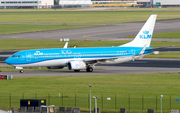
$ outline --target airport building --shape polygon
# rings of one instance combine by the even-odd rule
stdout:
[[[59,3],[59,5],[66,7],[68,6],[72,6],[77,7],[75,6],[79,7],[77,6],[82,7],[88,7],[95,6],[95,7],[97,6],[102,7],[102,6],[106,7],[110,6],[108,7],[115,6],[113,7],[125,6],[123,7],[128,6],[132,6],[132,4],[136,4],[137,2],[134,0],[60,0]]]
[[[153,0],[153,6],[158,7],[180,7],[180,0]]]
[[[137,0],[137,2],[138,6],[145,7],[180,7],[180,0]]]
[[[54,6],[54,0],[0,0],[0,8],[3,9],[13,9],[11,8],[15,9],[32,8],[51,8],[52,6],[53,4]]]
[[[120,3],[131,3],[135,2],[136,4],[136,1],[134,0],[91,0],[93,4],[107,4]]]
[[[152,7],[153,5],[153,0],[137,0],[137,2],[138,6],[143,7]]]
[[[91,0],[60,0],[59,3],[60,6],[65,7],[91,7],[92,5],[92,4]]]

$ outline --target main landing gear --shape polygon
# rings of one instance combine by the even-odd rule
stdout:
[[[93,68],[89,66],[86,68],[87,73],[88,72],[93,72]],[[80,70],[74,70],[74,72],[80,72]]]
[[[22,69],[21,68],[20,73],[23,73],[25,71]]]
[[[86,68],[87,73],[88,72],[93,72],[93,68],[89,66]]]

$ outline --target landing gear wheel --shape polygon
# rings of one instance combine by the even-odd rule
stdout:
[[[89,72],[93,72],[93,68],[91,67],[87,67],[86,71]]]
[[[93,68],[91,67],[89,67],[89,72],[93,72]]]
[[[80,72],[80,70],[74,70],[74,72]]]
[[[22,69],[21,68],[20,73],[23,73],[25,71]]]

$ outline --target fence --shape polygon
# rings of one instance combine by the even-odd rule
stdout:
[[[90,102],[90,98],[89,94],[85,95],[81,94],[77,95],[79,94],[52,94],[40,95],[36,93],[34,94],[23,94],[25,93],[20,94],[22,96],[17,96],[18,94],[13,94],[9,93],[9,94],[1,96],[0,97],[0,107],[3,108],[20,107],[20,99],[46,99],[46,104],[49,105],[54,105],[58,107],[80,107],[81,109],[85,109],[89,110]],[[115,94],[110,96],[101,94],[102,95],[95,95],[99,97],[101,97],[97,99],[97,103],[98,107],[102,110],[119,110],[119,108],[125,108],[130,111],[134,111],[138,110],[140,111],[144,111],[148,109],[155,109],[153,110],[158,111],[161,109],[160,104],[160,95],[131,95]],[[162,102],[163,110],[167,110],[178,109],[180,108],[180,104],[179,100],[176,95],[170,96],[172,95],[164,95],[162,99]],[[94,108],[95,102],[93,98],[91,98],[91,104],[92,108]]]

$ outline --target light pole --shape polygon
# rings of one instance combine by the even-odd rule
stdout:
[[[97,98],[100,98],[98,97],[93,96],[93,97],[95,100],[95,113],[97,113]]]
[[[90,90],[90,113],[91,113],[91,84],[89,84]]]
[[[162,99],[163,95],[160,95],[161,101],[161,113],[162,113]]]

